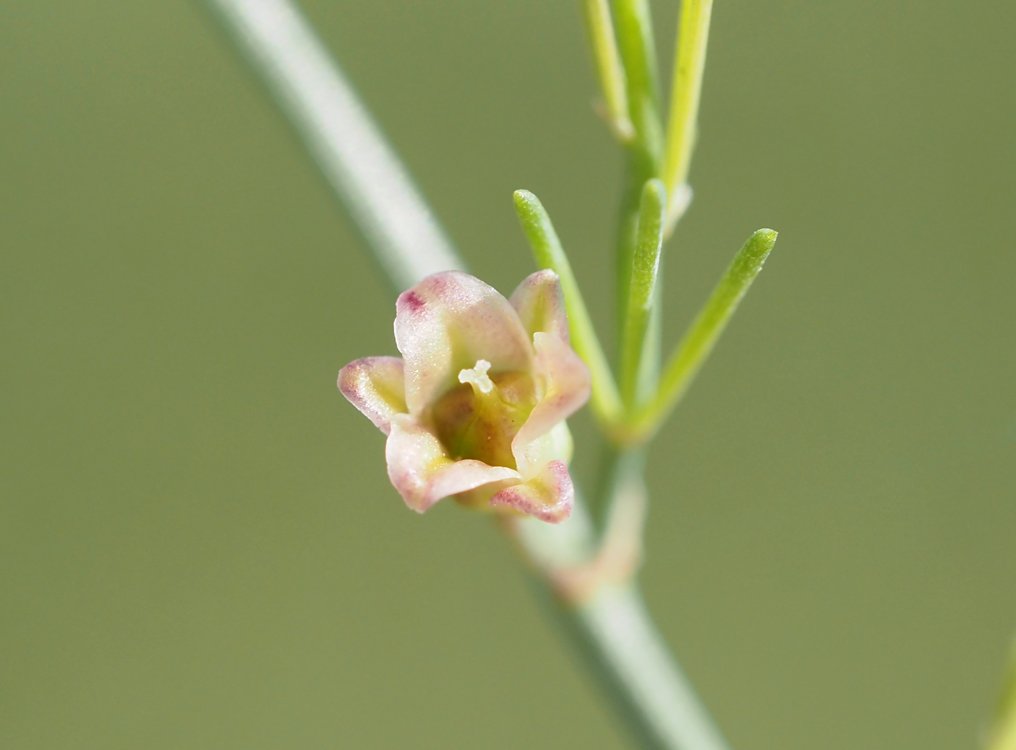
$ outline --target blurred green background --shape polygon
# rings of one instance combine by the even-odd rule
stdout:
[[[382,436],[335,393],[335,371],[354,357],[392,352],[393,297],[280,115],[199,4],[8,0],[0,14],[0,89],[2,474],[0,488],[0,747],[22,750],[69,748],[623,748],[625,739],[560,637],[546,627],[511,551],[482,516],[443,506],[423,518],[407,511],[385,479]],[[735,748],[975,748],[994,702],[1004,654],[1016,623],[1016,424],[1012,218],[1016,166],[1013,7],[998,3],[723,1],[716,4],[691,211],[669,251],[665,335],[673,342],[735,249],[758,226],[782,230],[774,256],[697,385],[653,448],[653,500],[644,582],[649,605]],[[304,5],[400,152],[476,273],[506,292],[533,268],[511,207],[511,189],[532,188],[549,207],[603,325],[608,324],[609,253],[621,159],[590,105],[595,88],[576,2],[314,1]],[[677,2],[655,2],[662,59],[668,60]],[[581,447],[591,421],[579,417],[576,471],[588,485],[596,457]]]

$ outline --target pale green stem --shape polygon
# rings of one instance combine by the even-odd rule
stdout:
[[[679,18],[678,38],[671,84],[672,88],[662,175],[670,201],[668,209],[668,235],[687,206],[687,180],[695,141],[713,0],[682,0]]]
[[[777,238],[777,233],[770,229],[760,229],[751,236],[737,254],[706,303],[689,328],[664,368],[657,394],[649,404],[641,410],[630,426],[633,439],[645,439],[654,431],[679,401],[708,357],[744,295],[760,272]]]
[[[378,137],[379,130],[338,67],[333,62],[293,4],[285,0],[207,0],[235,36],[298,132],[317,167],[344,203],[386,273],[402,289],[433,273],[463,266],[429,207],[419,198],[408,173],[384,139]],[[412,254],[401,252],[407,245],[416,248]]]
[[[986,750],[1016,750],[1016,640],[1011,647],[1008,667],[994,725],[988,739]]]
[[[628,710],[635,714],[629,722],[643,738],[642,747],[665,748],[671,750],[725,750],[727,745],[688,683],[682,679],[674,679],[680,670],[653,624],[641,596],[633,586],[621,584],[603,586],[575,612],[602,661],[602,667],[611,677],[611,682],[630,705]],[[650,716],[654,723],[646,725],[643,716]]]
[[[206,0],[248,57],[303,140],[334,191],[358,225],[396,291],[400,291],[430,273],[463,265],[437,226],[428,209],[319,40],[290,0]],[[602,685],[612,692],[641,736],[655,738],[654,746],[676,750],[724,750],[724,745],[675,662],[670,657],[654,629],[635,588],[629,583],[600,588],[582,604],[559,602],[562,619],[589,645],[589,664],[602,676]],[[547,585],[561,567],[585,563],[596,550],[596,538],[579,497],[571,520],[555,526],[536,522],[525,524],[517,539]]]
[[[630,119],[625,74],[618,49],[613,22],[607,0],[583,0],[583,7],[604,104],[607,120],[615,136],[622,142],[629,142],[634,136],[635,132]]]
[[[570,325],[573,346],[589,367],[592,383],[592,405],[597,416],[608,430],[616,424],[621,414],[621,403],[610,367],[597,335],[565,251],[546,211],[537,197],[529,191],[519,190],[514,193],[515,209],[539,267],[553,269],[559,276]]]
[[[622,333],[620,371],[621,392],[626,412],[630,417],[637,405],[641,387],[652,375],[643,371],[651,358],[646,355],[646,335],[656,300],[656,292],[661,248],[666,196],[660,180],[650,180],[643,188],[636,234],[636,242],[624,329]]]
[[[572,634],[571,643],[579,647],[589,667],[611,695],[640,747],[664,750],[729,750],[727,745],[656,630],[635,585],[623,570],[620,579],[610,579],[611,568],[605,569],[606,578],[587,595],[575,601],[560,597],[544,598],[561,620],[564,630]],[[609,519],[608,532],[620,532],[621,540],[603,540],[615,544],[631,544],[630,534],[639,533],[644,509],[643,454],[637,449],[616,453],[609,461],[613,470],[608,482],[610,515],[627,517]],[[544,543],[542,537],[557,535],[557,529],[528,518],[513,525],[514,538],[527,550],[542,549],[543,556],[529,557],[534,566],[554,577],[556,573],[582,570],[604,552],[589,534],[587,519],[582,516],[583,525],[568,532],[576,541],[565,551],[561,545]]]

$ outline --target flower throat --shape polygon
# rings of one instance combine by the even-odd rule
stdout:
[[[480,358],[472,368],[460,370],[458,377],[460,384],[447,392],[432,407],[431,418],[437,434],[452,459],[476,459],[489,465],[517,468],[510,444],[530,414],[537,400],[532,377],[516,370],[489,375],[490,363]]]

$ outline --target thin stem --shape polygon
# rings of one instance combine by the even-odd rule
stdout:
[[[527,519],[512,525],[513,535],[538,570],[542,569],[548,577],[587,567],[597,569],[598,582],[576,598],[542,596],[544,602],[556,617],[609,697],[641,747],[665,750],[725,750],[729,748],[654,626],[632,578],[632,570],[623,548],[630,539],[605,539],[598,551],[588,535],[587,519],[583,513],[580,530],[572,534],[583,539],[571,549],[585,549],[585,557],[571,557],[558,546],[545,544],[541,538],[555,528]],[[640,530],[623,527],[632,523],[640,524],[646,498],[643,479],[644,455],[640,448],[617,451],[607,460],[614,472],[605,484],[610,516],[608,526],[623,537]],[[620,558],[601,559],[617,550],[606,548],[606,544],[621,545]],[[549,558],[547,550],[554,550],[554,556]]]
[[[576,648],[586,667],[607,693],[638,747],[650,750],[728,750],[728,746],[696,695],[691,690],[681,667],[668,651],[645,608],[641,595],[633,585],[605,586],[576,611],[541,591],[544,607],[559,620],[570,645]],[[638,658],[617,660],[633,651],[638,654]]]
[[[658,180],[649,180],[643,189],[636,232],[636,244],[633,262],[625,325],[622,331],[620,373],[622,399],[627,413],[631,414],[637,404],[641,386],[651,379],[645,366],[649,359],[645,354],[646,335],[655,303],[666,198],[662,183]]]
[[[770,229],[759,229],[751,236],[737,254],[706,303],[685,334],[665,367],[656,396],[639,414],[631,425],[633,435],[643,439],[654,431],[679,401],[708,357],[744,295],[760,272],[777,239],[777,232]]]
[[[609,684],[616,687],[621,699],[626,702],[629,724],[636,735],[644,737],[642,746],[675,750],[724,750],[727,746],[657,631],[638,591],[630,585],[605,586],[580,607],[576,615],[598,656],[599,666],[610,678]]]
[[[621,403],[610,367],[599,340],[566,254],[548,215],[539,199],[529,191],[519,190],[514,193],[515,209],[531,247],[538,267],[553,269],[559,276],[569,319],[573,346],[589,367],[592,383],[592,405],[597,416],[609,430],[619,419],[621,412]]]
[[[671,200],[668,209],[668,235],[687,206],[688,190],[686,186],[695,139],[713,0],[682,0],[672,81],[672,88],[662,177]]]
[[[623,142],[629,142],[634,136],[635,132],[630,119],[625,74],[618,49],[613,22],[607,0],[583,0],[583,7],[604,104],[607,121],[616,137]]]
[[[206,0],[247,57],[302,140],[313,161],[346,208],[384,270],[401,291],[431,273],[464,267],[443,230],[412,184],[412,180],[344,76],[293,3],[288,0]]]
[[[396,291],[402,289],[430,273],[462,265],[391,152],[312,30],[288,0],[206,0],[247,54],[325,174],[332,189],[354,217]],[[589,663],[598,669],[602,683],[628,711],[632,725],[646,728],[640,735],[659,738],[657,746],[674,750],[724,750],[724,746],[675,662],[671,659],[655,631],[636,591],[627,584],[600,588],[592,598],[577,606],[562,603],[558,610],[568,625],[583,634],[591,652]],[[518,540],[548,591],[556,570],[588,560],[596,548],[595,534],[579,497],[570,521],[555,526],[538,522],[519,524]]]

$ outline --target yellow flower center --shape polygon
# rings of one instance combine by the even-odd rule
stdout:
[[[513,371],[489,374],[491,363],[481,359],[471,368],[461,370],[457,378],[461,384],[448,391],[433,405],[430,415],[435,432],[452,459],[476,459],[493,466],[517,467],[511,448],[512,440],[529,416],[535,404],[535,391],[532,379],[527,373]]]

